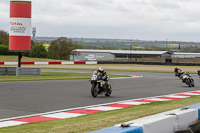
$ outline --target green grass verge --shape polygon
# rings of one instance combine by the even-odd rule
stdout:
[[[160,70],[132,70],[118,69],[105,69],[108,71],[117,71],[132,72],[148,72],[163,73],[174,73],[174,71]],[[82,68],[55,68],[41,67],[44,69],[56,69],[71,70],[96,70],[96,69]],[[196,74],[198,72],[190,71],[186,71],[192,74]]]
[[[166,111],[183,107],[189,105],[195,104],[200,102],[200,96],[196,96],[185,99],[183,99],[168,101],[158,102],[142,105],[129,107],[124,109],[120,109],[111,111],[101,112],[84,116],[73,118],[58,120],[48,121],[44,122],[32,123],[18,126],[12,127],[1,128],[0,131],[2,133],[85,133],[96,130],[108,127],[117,124],[125,122],[139,118],[155,114]]]
[[[62,61],[60,60],[49,59],[43,58],[35,58],[27,57],[23,56],[22,58],[22,62],[35,62],[33,61],[41,62],[56,61]],[[18,56],[16,55],[12,55],[8,56],[0,55],[0,62],[18,62]]]
[[[79,79],[89,79],[91,77],[92,73],[69,73],[53,72],[43,72],[42,71],[41,76],[0,76],[0,82],[11,81],[27,81],[44,80],[62,80]],[[130,77],[127,75],[115,75],[109,74],[110,79],[111,78],[116,77]]]

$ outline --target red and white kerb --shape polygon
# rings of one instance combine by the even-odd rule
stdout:
[[[31,1],[21,0],[11,0],[10,3],[10,19],[9,36],[9,50],[15,52],[22,52],[31,50]]]

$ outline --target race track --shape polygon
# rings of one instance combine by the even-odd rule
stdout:
[[[99,96],[96,98],[91,97],[90,89],[91,85],[88,79],[74,80],[60,80],[42,81],[10,82],[0,82],[0,119],[34,114],[48,112],[52,111],[85,106],[100,104],[111,102],[115,102],[125,100],[155,96],[177,93],[190,91],[199,90],[200,86],[199,80],[197,74],[191,76],[194,78],[196,87],[190,88],[179,79],[176,76],[175,78],[173,73],[155,73],[133,72],[121,72],[107,71],[108,75],[111,74],[120,74],[131,75],[144,76],[141,78],[117,79],[111,79],[110,84],[112,85],[113,91],[111,97]],[[49,71],[56,72],[74,72],[91,73],[94,71],[66,70],[44,69],[41,71],[45,72]]]

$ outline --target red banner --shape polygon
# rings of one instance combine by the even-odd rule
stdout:
[[[15,52],[22,52],[31,50],[31,1],[13,1],[11,0],[10,7],[10,20],[9,37],[9,50]]]

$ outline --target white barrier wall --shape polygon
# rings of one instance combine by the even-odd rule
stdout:
[[[150,116],[138,119],[132,121],[126,122],[126,124],[130,124],[130,126],[139,126],[143,127],[143,133],[173,133],[176,131],[182,130],[186,130],[189,124],[190,125],[196,123],[198,120],[198,110],[196,109],[185,109],[187,110],[175,109],[177,110],[173,110],[166,112]],[[115,125],[119,127],[121,124],[117,125]]]
[[[48,62],[35,62],[35,65],[48,65]]]
[[[91,132],[92,133],[173,133],[176,131],[187,130],[188,126],[193,124],[197,122],[199,117],[198,109],[176,109],[174,110],[173,110],[157,114],[149,116],[134,120],[128,122],[119,124],[112,127],[107,128]],[[121,127],[122,124],[125,125],[130,125],[127,127]],[[128,128],[130,127],[136,128],[134,129]]]
[[[86,64],[97,64],[97,61],[86,61]]]
[[[8,65],[18,65],[18,62],[6,62],[3,64]]]
[[[61,62],[62,65],[70,64],[74,64],[74,62]]]

